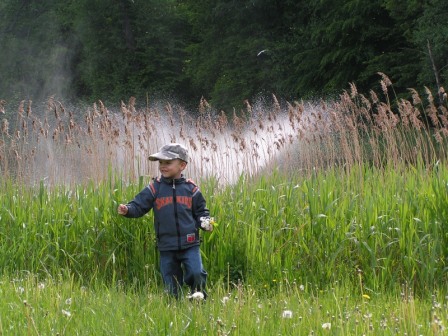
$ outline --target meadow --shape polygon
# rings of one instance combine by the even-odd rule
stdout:
[[[396,97],[389,79],[384,74],[380,93],[370,92],[369,98],[358,93],[354,85],[332,102],[278,102],[276,98],[246,106],[246,110],[230,117],[216,111],[203,99],[197,114],[188,113],[178,106],[146,102],[142,108],[132,99],[117,112],[110,111],[100,101],[87,109],[83,118],[52,98],[43,112],[36,113],[31,102],[23,102],[14,114],[2,105],[5,116],[1,123],[0,160],[2,192],[0,196],[0,262],[2,273],[0,280],[0,334],[121,335],[197,335],[321,335],[443,335],[447,321],[448,174],[446,145],[448,132],[447,104],[439,104],[428,89],[424,100],[412,89],[410,101]],[[116,205],[130,199],[157,174],[157,165],[149,162],[146,156],[168,141],[184,142],[189,148],[193,158],[186,173],[198,182],[218,225],[211,234],[204,234],[202,248],[205,267],[209,274],[209,299],[205,302],[171,299],[165,295],[158,270],[158,255],[155,247],[151,213],[140,219],[129,220],[116,215]]]

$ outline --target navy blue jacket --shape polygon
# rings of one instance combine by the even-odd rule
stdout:
[[[157,178],[142,190],[132,201],[127,204],[128,210],[126,217],[132,218],[141,217],[152,209],[154,213],[154,224],[157,240],[157,246],[160,251],[169,251],[186,249],[192,246],[200,244],[199,232],[200,224],[199,217],[208,217],[210,214],[206,206],[206,202],[197,185],[190,180],[185,179],[183,176],[178,179],[167,179],[163,177]]]

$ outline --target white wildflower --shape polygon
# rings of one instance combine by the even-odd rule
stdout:
[[[292,318],[293,313],[292,312],[291,310],[284,310],[282,313],[282,317],[285,318]]]
[[[221,301],[222,301],[223,304],[225,304],[229,301],[229,297],[228,296],[224,296]]]
[[[38,284],[38,289],[42,290],[45,289],[45,283],[41,282]]]
[[[67,305],[71,305],[72,301],[72,300],[73,299],[69,298],[65,300],[65,304]]]
[[[305,288],[303,284],[302,283],[299,287],[300,290],[303,291],[305,290]]]

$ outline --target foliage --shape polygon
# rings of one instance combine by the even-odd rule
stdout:
[[[352,1],[337,2],[333,1],[320,1],[308,4],[305,8],[310,14],[309,20],[305,26],[300,21],[295,23],[297,33],[292,36],[292,44],[297,51],[293,58],[294,72],[302,75],[296,81],[296,86],[299,92],[306,92],[310,89],[319,94],[324,93],[335,93],[347,86],[349,82],[356,81],[362,87],[371,87],[372,82],[371,78],[376,72],[364,73],[365,66],[376,55],[384,54],[385,48],[391,47],[387,34],[392,24],[387,21],[387,15],[379,5],[380,1],[372,1],[368,2]],[[389,68],[384,72],[389,73]]]
[[[413,39],[424,57],[421,58],[421,65],[426,71],[419,72],[419,83],[429,83],[430,88],[440,89],[439,85],[443,86],[448,76],[448,29],[444,23],[448,18],[448,5],[445,1],[433,0],[425,3],[423,9],[423,13],[417,20],[417,28],[414,34]],[[437,83],[438,79],[442,82]],[[439,79],[435,78],[439,75]]]
[[[281,18],[276,5],[269,1],[250,1],[228,2],[190,1],[192,10],[191,21],[196,40],[189,46],[189,62],[187,66],[187,72],[193,83],[207,99],[211,98],[211,103],[227,110],[231,110],[232,106],[239,109],[243,107],[243,101],[256,95],[269,93],[273,91],[273,84],[276,75],[272,68],[273,64],[271,53],[276,31],[276,25]]]
[[[189,30],[184,18],[181,6],[177,6],[177,1],[128,1],[124,0],[112,4],[108,1],[78,1],[73,3],[75,16],[74,21],[75,33],[79,40],[80,63],[76,66],[83,84],[84,92],[80,92],[82,96],[87,96],[97,99],[118,99],[126,100],[132,95],[144,97],[146,93],[153,94],[168,94],[180,89],[186,90],[186,86],[182,88],[184,79],[182,73],[185,46],[188,42]]]
[[[253,102],[273,94],[291,101],[303,98],[337,94],[354,82],[364,94],[377,84],[377,72],[385,73],[393,79],[397,95],[402,96],[409,87],[439,89],[446,84],[448,64],[446,42],[446,2],[441,0],[408,1],[404,4],[395,0],[305,1],[273,0],[241,1],[122,0],[112,3],[105,1],[69,0],[62,4],[56,1],[18,1],[6,0],[1,3],[0,40],[3,48],[0,55],[1,99],[14,102],[21,99],[42,100],[49,96],[113,102],[126,101],[131,95],[144,102],[159,98],[182,102],[190,110],[196,108],[202,96],[219,110],[225,110],[230,116],[233,111],[240,112],[246,100]]]

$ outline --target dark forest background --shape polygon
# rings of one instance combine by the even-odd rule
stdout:
[[[408,87],[423,90],[424,86],[436,91],[448,81],[448,0],[238,0],[44,0],[1,0],[0,5],[0,98],[10,102],[25,99],[39,100],[54,95],[66,100],[91,102],[98,99],[114,104],[133,96],[143,103],[149,98],[168,99],[196,108],[202,96],[216,108],[228,111],[241,108],[245,99],[254,100],[273,94],[287,100],[330,97],[349,87],[349,83],[355,83],[359,92],[367,92],[379,84],[379,72],[386,74],[392,81],[397,95],[406,95]]]

